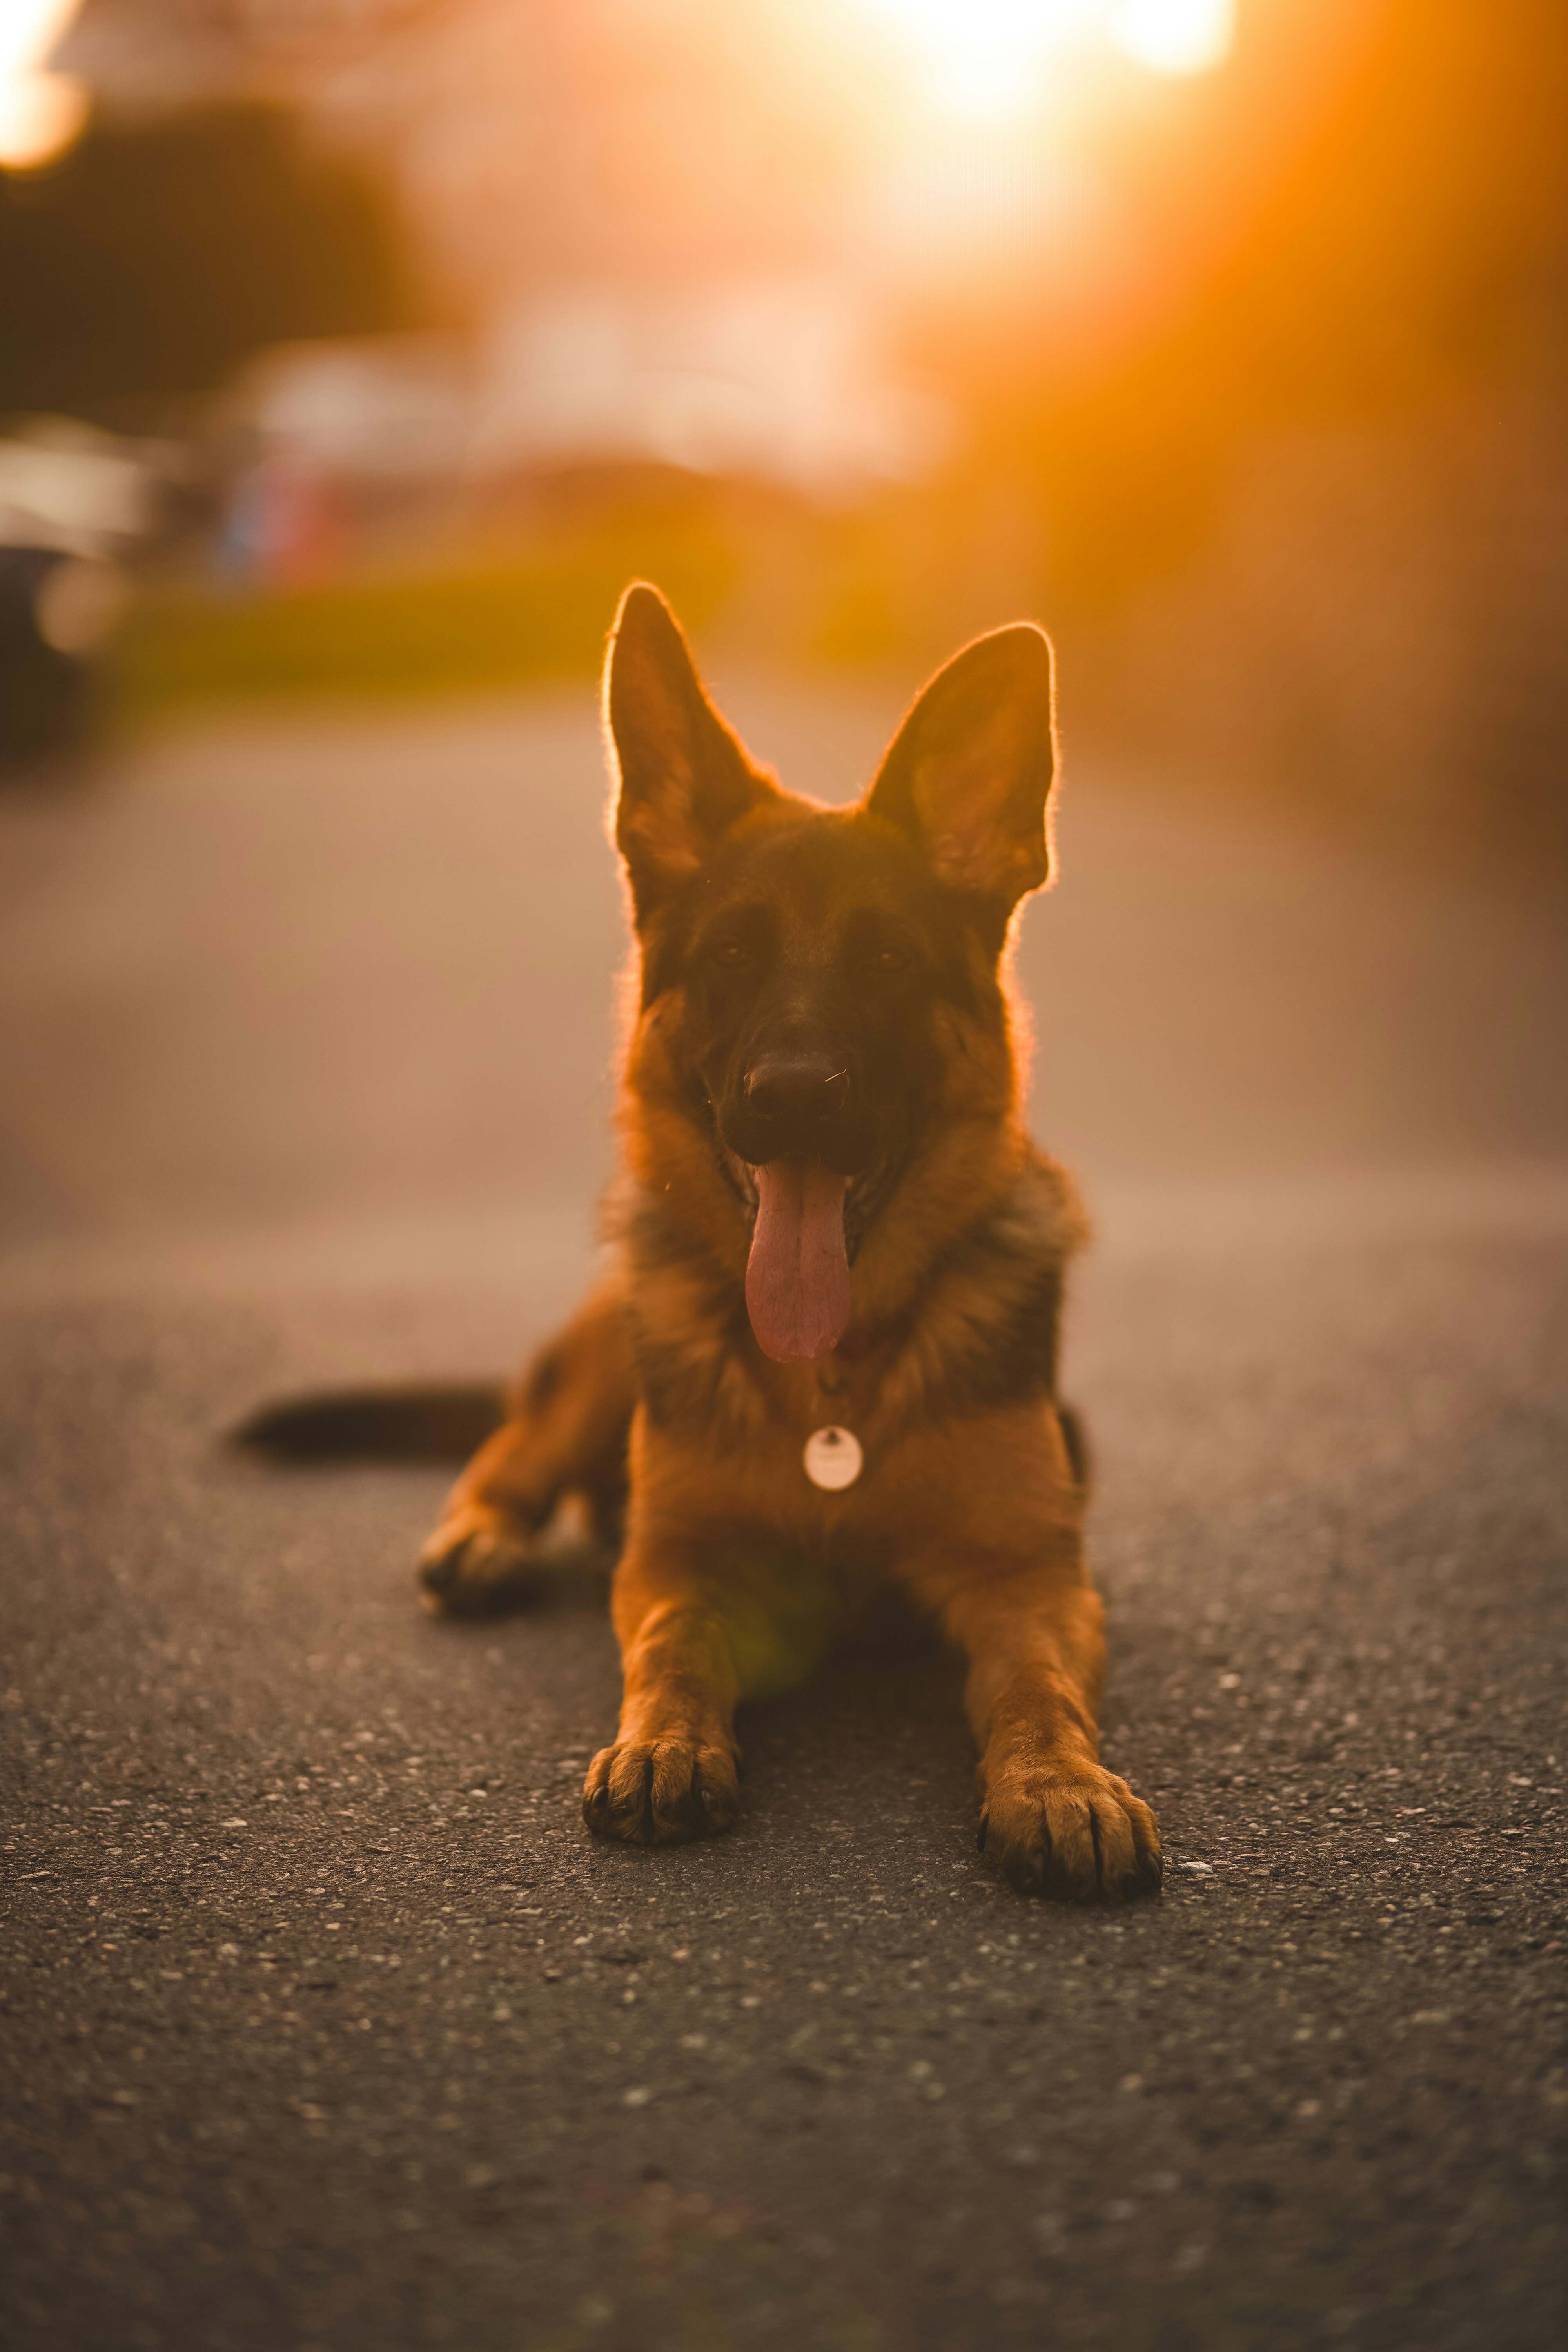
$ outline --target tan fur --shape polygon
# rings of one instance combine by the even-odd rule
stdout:
[[[1149,1810],[1099,1763],[1096,1719],[1104,1658],[1101,1611],[1083,1562],[1081,1495],[1052,1398],[952,1414],[942,1398],[1005,1332],[1026,1276],[1065,1266],[1087,1229],[1069,1179],[1031,1144],[1023,1122],[1013,1010],[994,1027],[944,1006],[941,1020],[942,1096],[916,1158],[870,1228],[853,1268],[852,1318],[836,1351],[817,1362],[771,1362],[736,1323],[750,1232],[713,1144],[683,1105],[671,1048],[685,1016],[679,987],[669,987],[637,1017],[627,1044],[619,1118],[626,1172],[610,1206],[616,1269],[521,1381],[510,1421],[464,1473],[424,1557],[426,1598],[442,1610],[489,1606],[516,1590],[537,1531],[563,1494],[582,1489],[607,1513],[623,1450],[627,1480],[625,1540],[611,1594],[626,1685],[618,1737],[594,1759],[584,1795],[586,1822],[596,1833],[658,1844],[726,1829],[738,1815],[734,1706],[797,1680],[878,1587],[895,1586],[929,1614],[968,1662],[965,1704],[980,1753],[981,1843],[1021,1888],[1071,1897],[1113,1899],[1158,1885],[1160,1842]],[[692,774],[661,709],[650,730],[676,779],[674,837],[644,808],[623,810],[619,839],[651,877],[650,898],[691,858]],[[968,836],[941,833],[932,856],[986,862],[1012,899],[1045,877],[1047,846],[996,847],[987,784]],[[678,1361],[704,1402],[700,1417],[661,1427],[638,1391],[638,1351],[651,1343]],[[852,1427],[865,1450],[864,1475],[842,1493],[821,1493],[802,1472],[804,1440],[827,1423]],[[637,1214],[647,1202],[692,1238],[691,1253],[662,1264],[639,1257]],[[771,826],[801,807],[770,782],[744,825]],[[973,1236],[986,1217],[1008,1246],[985,1257]],[[664,919],[656,906],[641,927],[647,954]]]

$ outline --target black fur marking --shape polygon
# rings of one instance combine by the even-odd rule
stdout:
[[[711,1356],[695,1362],[684,1348],[654,1342],[638,1329],[634,1332],[634,1353],[639,1389],[651,1423],[666,1430],[684,1424],[704,1425],[712,1420],[723,1359]]]
[[[1054,1394],[1057,1378],[1062,1284],[1061,1268],[1052,1265],[1034,1269],[1012,1300],[997,1328],[988,1337],[988,1344],[963,1366],[962,1380],[967,1407],[981,1410]]]
[[[991,1220],[963,1236],[938,1271],[956,1276],[976,1303],[968,1341],[950,1349],[942,1381],[928,1392],[928,1406],[936,1417],[960,1416],[1055,1396],[1064,1273],[1059,1258],[1041,1256],[1037,1246],[1026,1253]]]
[[[668,1213],[660,1197],[650,1193],[640,1194],[627,1222],[626,1234],[634,1265],[640,1272],[648,1273],[681,1266],[698,1268],[710,1266],[711,1261],[700,1239]]]
[[[524,1409],[531,1412],[542,1412],[560,1391],[566,1371],[566,1366],[561,1350],[550,1348],[529,1369],[521,1401]]]
[[[1058,1404],[1058,1415],[1072,1475],[1080,1490],[1087,1495],[1092,1484],[1093,1471],[1092,1457],[1088,1435],[1081,1414],[1073,1407]]]
[[[811,815],[733,845],[715,858],[699,897],[685,899],[658,951],[681,938],[679,1025],[669,1040],[686,1097],[704,1127],[711,1120],[724,1149],[747,1166],[791,1159],[818,1160],[859,1181],[859,1199],[851,1198],[847,1237],[852,1250],[935,1114],[944,1075],[936,1010],[945,1000],[984,1018],[972,936],[954,919],[955,895],[938,887],[905,843],[884,826],[844,814]],[[819,1066],[841,1079],[828,1103],[808,1087],[787,1095],[753,1092],[755,1074],[763,1068]],[[1000,990],[989,982],[989,1010],[999,1032],[1005,1018]]]

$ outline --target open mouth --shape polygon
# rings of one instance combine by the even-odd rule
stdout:
[[[748,1312],[759,1346],[776,1361],[814,1360],[836,1348],[849,1320],[849,1274],[865,1234],[879,1212],[900,1170],[886,1160],[848,1178],[816,1160],[798,1160],[752,1165],[725,1150],[724,1170],[747,1212],[753,1230],[745,1281]]]

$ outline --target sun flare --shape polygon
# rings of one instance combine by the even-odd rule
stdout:
[[[1173,77],[1209,70],[1224,62],[1235,35],[1235,0],[861,0],[861,4],[889,23],[921,58],[930,93],[956,111],[1004,114],[1024,112],[1035,102],[1047,78],[1052,62],[1070,49],[1105,42],[1151,71]]]
[[[1208,71],[1222,63],[1232,45],[1235,30],[1235,0],[1121,0],[1110,16],[1110,37],[1126,54],[1155,71],[1171,76]]]

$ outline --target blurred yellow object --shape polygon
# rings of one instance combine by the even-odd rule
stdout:
[[[34,170],[52,161],[70,145],[85,124],[89,104],[85,88],[72,78],[38,71],[7,75],[0,84],[0,169]]]
[[[45,71],[45,62],[76,15],[80,0],[0,0],[0,169],[31,170],[49,163],[73,142],[86,123],[89,97],[85,87],[73,77]]]

